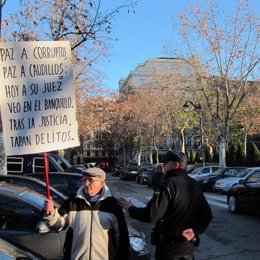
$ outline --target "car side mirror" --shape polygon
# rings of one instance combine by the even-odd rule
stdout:
[[[243,184],[244,185],[245,184],[245,180],[241,179],[239,180],[239,184]]]
[[[48,226],[43,222],[45,221],[40,221],[37,225],[35,229],[37,233],[40,233],[41,234],[50,232],[50,230]]]

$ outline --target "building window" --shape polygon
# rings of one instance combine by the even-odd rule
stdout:
[[[90,151],[87,151],[87,157],[90,157]]]

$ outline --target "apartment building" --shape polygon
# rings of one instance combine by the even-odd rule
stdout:
[[[184,78],[183,85],[194,84],[195,80],[195,74],[192,67],[189,63],[189,60],[185,59],[162,57],[157,58],[153,58],[147,59],[144,63],[138,64],[134,70],[130,72],[128,76],[119,80],[119,95],[123,96],[128,94],[132,92],[138,92],[138,90],[149,83],[149,86],[154,89],[158,88],[157,81],[159,75],[168,75],[172,74],[176,75],[180,75],[180,77]],[[160,157],[169,147],[169,146],[173,146],[177,150],[181,150],[181,140],[180,136],[179,129],[174,129],[175,134],[173,140],[169,141],[169,138],[166,138],[164,146],[159,152]],[[188,149],[198,148],[199,143],[199,138],[194,138],[193,134],[186,131],[185,136],[185,144]],[[123,152],[119,150],[118,156],[121,163],[129,161],[135,161],[137,160],[136,156],[135,158],[130,157],[130,153],[126,149]],[[142,152],[141,159],[141,163],[148,163],[149,158],[147,146]],[[189,93],[187,93],[187,100],[188,98]]]

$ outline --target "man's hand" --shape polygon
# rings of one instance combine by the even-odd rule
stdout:
[[[187,229],[182,232],[182,236],[188,241],[190,241],[194,239],[195,239],[195,235],[192,228],[188,229]]]
[[[46,198],[43,205],[43,208],[47,215],[53,214],[52,213],[54,209],[53,202],[52,203],[52,199],[50,196],[50,199],[48,199]]]
[[[133,206],[134,205],[123,198],[119,198],[121,199],[118,199],[118,204],[123,208],[128,211],[129,207]]]

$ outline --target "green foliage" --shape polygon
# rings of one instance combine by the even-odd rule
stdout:
[[[260,152],[258,148],[255,143],[251,143],[248,145],[247,160],[248,166],[252,166],[250,167],[256,166],[260,166]]]
[[[239,143],[236,153],[236,166],[246,166],[246,155],[240,144]]]

